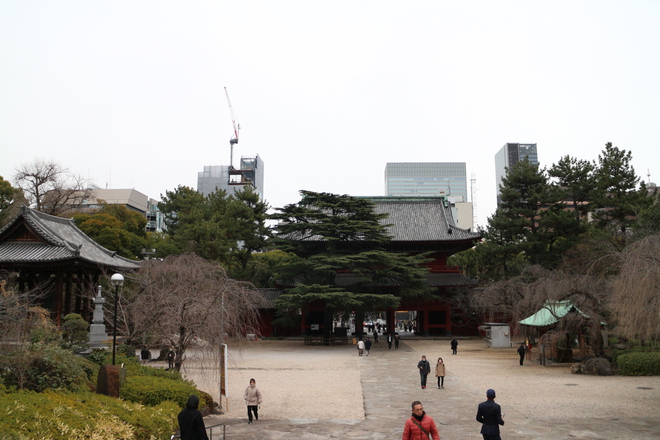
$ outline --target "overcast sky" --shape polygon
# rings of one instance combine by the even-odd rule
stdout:
[[[467,162],[468,178],[476,178],[476,207],[480,226],[493,213],[496,201],[494,155],[506,142],[537,143],[540,164],[549,166],[565,155],[595,161],[607,141],[632,152],[636,172],[647,181],[660,182],[660,1],[359,1],[136,1],[0,0],[0,175],[11,181],[17,166],[39,159],[52,159],[105,188],[134,188],[156,199],[181,184],[196,188],[198,172],[206,165],[229,165],[229,141],[233,130],[223,87],[227,88],[242,131],[233,159],[259,154],[265,162],[265,198],[274,208],[298,201],[300,189],[365,196],[384,195],[384,170],[387,162]]]

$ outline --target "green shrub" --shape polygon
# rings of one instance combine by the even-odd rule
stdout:
[[[196,395],[200,397],[200,407],[208,406],[211,402],[210,396],[206,393],[201,392],[190,382],[168,378],[152,376],[132,376],[129,374],[126,381],[120,388],[120,397],[126,400],[152,406],[168,400],[176,403],[180,408],[184,408],[189,396]]]
[[[125,366],[133,364],[140,365],[135,355],[134,350],[132,347],[123,344],[116,347],[115,362],[118,365],[125,364]],[[100,366],[112,363],[112,352],[111,348],[108,350],[96,348],[92,350],[90,354],[86,358]],[[126,355],[127,350],[130,354],[130,357]],[[128,350],[125,348],[128,347]]]
[[[660,375],[660,352],[634,352],[632,353],[623,354],[618,357],[618,366],[621,375],[632,376],[653,376]]]
[[[651,352],[658,352],[660,351],[659,347],[655,346],[648,346],[636,345],[629,348],[623,349],[614,349],[612,352],[612,361],[613,365],[618,366],[618,358],[625,354],[631,353],[646,352],[644,353]]]
[[[62,347],[70,350],[76,353],[86,350],[88,347],[89,332],[88,334],[89,324],[79,314],[71,313],[66,315],[63,319],[64,322],[61,327],[62,335],[62,340],[60,343]]]
[[[39,392],[46,390],[89,391],[93,388],[93,381],[97,371],[96,366],[85,359],[75,356],[71,352],[52,345],[38,345],[30,347],[27,351],[17,351],[8,355],[8,361],[2,362],[6,365],[3,375],[4,383],[9,386],[22,386],[27,389]],[[11,363],[11,357],[15,357],[17,362]]]
[[[118,399],[87,392],[57,394],[25,391],[14,393],[0,394],[0,438],[21,440],[36,439],[67,440],[97,439],[102,440],[130,439],[147,440],[158,438],[168,438],[177,428],[176,416],[181,409],[172,402],[165,402],[152,408]]]

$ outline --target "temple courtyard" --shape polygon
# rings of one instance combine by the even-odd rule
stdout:
[[[388,348],[381,338],[368,355],[360,357],[354,345],[334,346],[305,346],[301,340],[259,341],[230,346],[228,388],[228,400],[223,399],[223,414],[205,417],[206,426],[225,424],[226,439],[256,440],[279,439],[400,439],[405,420],[411,416],[410,405],[413,400],[421,400],[428,415],[435,418],[442,440],[481,439],[480,425],[475,419],[478,402],[485,400],[486,389],[493,388],[497,393],[496,402],[502,406],[505,424],[501,429],[503,439],[551,440],[562,439],[660,439],[660,377],[587,376],[571,374],[569,365],[540,366],[537,361],[526,361],[524,367],[519,365],[516,348],[489,349],[481,339],[459,339],[458,354],[452,356],[448,339],[408,338],[402,340],[398,350]],[[190,354],[183,374],[218,399],[218,370],[214,362],[199,352]],[[243,394],[251,378],[255,378],[263,397],[258,421],[248,425]],[[421,389],[416,364],[424,354],[433,366],[427,389]],[[444,388],[439,390],[433,372],[438,356],[444,359],[447,371]],[[213,439],[221,439],[222,426],[213,429]]]

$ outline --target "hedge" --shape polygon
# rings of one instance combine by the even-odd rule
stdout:
[[[171,401],[176,403],[180,408],[184,408],[190,395],[196,395],[200,397],[200,408],[211,404],[211,397],[206,393],[199,391],[191,382],[160,377],[150,376],[132,376],[128,375],[126,382],[120,388],[120,398],[145,405],[153,406],[165,401]]]
[[[41,393],[23,391],[21,392],[0,394],[0,438],[8,440],[79,440],[91,438],[101,440],[150,440],[160,438],[168,438],[178,427],[176,417],[180,409],[174,402],[166,402],[150,407],[105,396],[87,392],[57,394],[49,392]]]
[[[632,376],[653,376],[660,375],[660,352],[634,352],[632,353],[623,354],[617,357],[617,364],[621,375]]]

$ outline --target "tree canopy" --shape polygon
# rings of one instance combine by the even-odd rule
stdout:
[[[385,245],[391,239],[386,233],[385,216],[374,212],[374,204],[367,199],[302,190],[300,202],[280,208],[270,217],[278,221],[274,243],[278,249],[295,254],[301,259],[279,268],[280,282],[288,287],[285,294],[280,296],[279,305],[285,309],[296,309],[318,301],[325,306],[325,331],[329,331],[332,311],[383,309],[397,306],[401,297],[421,296],[430,293],[424,277],[428,270],[420,264],[426,261],[424,256],[411,256],[385,251]],[[396,292],[383,286],[397,286]]]
[[[167,234],[178,253],[193,252],[204,258],[217,261],[228,267],[230,271],[244,272],[253,253],[264,248],[270,232],[265,224],[268,205],[260,199],[258,194],[249,186],[229,196],[222,190],[218,190],[206,196],[188,187],[180,186],[173,191],[167,191],[159,205],[160,211],[164,214],[167,227]]]
[[[141,214],[120,205],[103,205],[101,209],[95,212],[78,214],[74,215],[74,222],[84,233],[101,245],[118,253],[126,258],[141,259],[141,252],[147,244],[145,228],[147,219]]]

